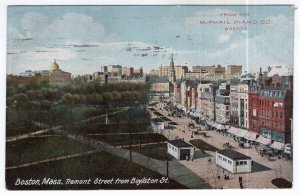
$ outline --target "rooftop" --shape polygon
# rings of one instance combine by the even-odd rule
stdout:
[[[218,151],[218,153],[223,155],[233,160],[247,159],[251,159],[252,158],[236,151],[229,149],[223,149],[225,150]]]
[[[169,143],[172,144],[172,145],[178,147],[176,148],[187,147],[194,147],[192,145],[186,142],[181,139],[177,139],[173,140],[170,140]]]

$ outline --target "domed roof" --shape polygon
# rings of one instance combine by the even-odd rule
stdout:
[[[54,62],[51,64],[50,69],[53,70],[59,69],[59,65],[57,64],[55,59],[54,58]]]

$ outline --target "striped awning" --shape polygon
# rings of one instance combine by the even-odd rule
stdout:
[[[254,132],[249,131],[244,137],[244,138],[248,140],[254,141],[258,138],[257,137],[258,134]]]
[[[225,126],[220,124],[217,124],[216,128],[220,130],[225,129]]]
[[[285,145],[285,144],[278,142],[274,141],[270,146],[272,148],[278,150],[283,150]]]
[[[261,135],[255,140],[255,141],[260,143],[264,145],[268,145],[271,144],[271,140],[268,138],[266,138]]]
[[[234,134],[237,130],[237,128],[232,126],[232,127],[229,128],[228,133]]]
[[[243,129],[237,128],[237,131],[233,134],[236,135],[238,137],[243,137],[249,132]]]

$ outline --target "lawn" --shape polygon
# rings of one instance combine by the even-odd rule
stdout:
[[[200,139],[192,139],[194,140],[190,140],[189,142],[199,149],[209,151],[219,151],[219,149],[207,143]]]
[[[145,145],[140,147],[138,146],[132,147],[132,151],[142,154],[145,156],[155,159],[160,160],[171,160],[173,157],[169,154],[167,152],[167,144],[163,143],[164,144],[157,144]],[[129,149],[129,147],[124,147],[127,149]]]
[[[61,156],[83,152],[88,151],[93,149],[87,146],[69,139],[59,136],[53,136],[51,137],[34,137],[13,142],[6,143],[6,166],[12,166],[32,162]]]
[[[115,135],[109,134],[111,135],[94,135],[88,136],[95,139],[103,141],[103,142],[111,144],[117,146],[125,146],[130,144],[130,136],[129,134],[125,134]],[[167,141],[167,140],[163,135],[152,133],[148,134],[132,134],[132,144],[135,145],[139,144],[139,143],[143,144],[144,143],[155,143]]]
[[[87,135],[88,134],[95,134],[114,133],[123,133],[136,132],[140,132],[151,131],[151,128],[150,123],[120,123],[106,124],[103,122],[96,123],[92,123],[78,124],[74,124],[66,125],[64,128],[69,130],[70,132]]]
[[[6,170],[6,185],[9,190],[43,190],[41,189],[50,190],[66,190],[73,189],[71,190],[98,189],[185,189],[188,188],[172,180],[168,183],[146,184],[142,184],[138,185],[134,184],[93,184],[93,182],[89,184],[75,185],[65,184],[66,178],[75,179],[90,179],[93,181],[97,178],[102,179],[112,179],[115,181],[117,178],[130,180],[134,177],[140,179],[145,178],[160,179],[164,176],[158,173],[121,158],[112,155],[104,152],[98,153],[80,157],[36,165],[28,167],[11,170]],[[17,178],[26,179],[39,179],[42,181],[44,177],[56,179],[62,179],[63,185],[14,185],[17,179]]]
[[[14,136],[22,134],[29,133],[40,130],[42,129],[31,123],[27,122],[19,122],[17,123],[11,124],[7,124],[6,129],[6,137]]]

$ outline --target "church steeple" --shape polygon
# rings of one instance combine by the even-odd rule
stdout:
[[[171,59],[170,66],[169,81],[172,82],[176,82],[175,69],[174,64],[173,53],[171,53]]]

